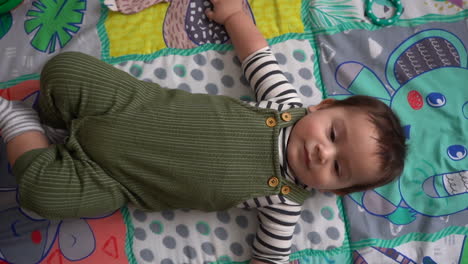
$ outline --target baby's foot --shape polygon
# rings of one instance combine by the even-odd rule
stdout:
[[[38,131],[45,133],[40,124],[38,115],[31,107],[25,104],[21,101],[10,101],[0,97],[0,133],[4,141],[8,142],[15,137],[23,133],[30,131]]]

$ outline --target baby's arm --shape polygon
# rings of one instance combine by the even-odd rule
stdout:
[[[295,227],[301,213],[301,205],[294,202],[290,201],[285,198],[280,196],[282,203],[270,204],[270,205],[257,208],[258,212],[259,225],[253,245],[253,255],[256,260],[250,263],[261,263],[260,260],[263,260],[268,263],[288,263],[291,251],[292,239]]]
[[[249,82],[255,93],[257,101],[256,106],[264,108],[271,108],[281,110],[282,106],[280,105],[288,105],[293,108],[303,106],[302,102],[295,89],[290,83],[280,68],[276,59],[269,47],[265,47],[248,56],[242,63],[242,69],[245,77]]]
[[[243,11],[243,0],[211,0],[214,6],[213,9],[207,9],[205,12],[208,18],[224,25],[232,42],[239,60],[242,61],[248,56],[254,52],[269,45],[255,25],[251,17]]]
[[[295,89],[289,82],[283,73],[278,64],[275,57],[269,48],[267,42],[261,33],[254,24],[252,18],[244,12],[242,6],[243,0],[211,0],[214,6],[212,10],[208,9],[205,12],[207,17],[219,23],[224,25],[231,39],[238,57],[242,63],[242,68],[245,76],[251,85],[255,92],[257,101],[260,107],[272,108],[271,103],[284,104],[288,104],[292,107],[302,107],[302,103]]]

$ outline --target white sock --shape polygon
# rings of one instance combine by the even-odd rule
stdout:
[[[39,131],[45,133],[39,121],[39,118],[36,111],[35,111],[29,106],[20,101],[10,101],[0,97],[0,133],[5,143],[9,142],[13,138],[23,133],[30,131]]]

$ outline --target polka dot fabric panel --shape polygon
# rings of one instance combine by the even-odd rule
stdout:
[[[158,213],[142,211],[133,207],[129,207],[129,219],[133,227],[133,254],[138,263],[158,263],[165,264],[188,263],[208,263],[217,261],[240,262],[248,261],[251,256],[251,249],[258,223],[255,209],[248,210],[235,208],[227,211],[208,213],[191,210],[185,210],[165,211]],[[298,255],[310,249],[321,250],[332,250],[342,246],[345,240],[345,231],[343,219],[336,204],[336,196],[330,193],[321,193],[313,191],[306,201],[298,223],[295,229],[292,248],[292,254]]]
[[[211,50],[188,56],[169,55],[146,61],[132,61],[116,64],[115,67],[127,72],[139,79],[157,83],[164,87],[179,89],[194,93],[206,93],[216,95],[226,95],[246,101],[254,101],[255,97],[251,88],[241,72],[241,64],[233,51],[215,51]],[[307,40],[289,40],[272,46],[272,50],[289,82],[297,89],[306,106],[318,104],[322,99],[322,92],[316,86],[316,81],[313,70],[314,51]]]
[[[225,95],[253,102],[254,95],[241,72],[240,66],[222,26],[211,32],[206,29],[217,26],[203,16],[201,6],[209,5],[208,0],[165,0],[139,13],[126,15],[111,11],[104,5],[104,0],[72,0],[66,1],[24,0],[18,7],[0,15],[0,95],[10,100],[23,100],[32,107],[36,106],[41,68],[47,60],[61,52],[78,51],[94,56],[142,80],[158,83],[169,88],[216,95]],[[450,66],[453,71],[467,70],[467,34],[468,0],[401,0],[403,12],[399,20],[389,28],[375,25],[366,17],[364,0],[244,0],[244,10],[254,18],[257,26],[270,43],[274,54],[286,77],[297,90],[305,105],[316,105],[326,96],[340,97],[348,86],[359,86],[354,77],[371,81],[369,93],[375,92],[378,87],[390,88],[385,71],[387,61],[398,47],[406,51],[400,43],[415,39],[420,32],[433,33],[415,47],[433,42],[435,47],[444,46],[458,64]],[[39,219],[20,208],[16,201],[16,182],[6,158],[6,146],[0,143],[0,263],[96,263],[131,264],[224,263],[248,263],[257,223],[256,212],[237,209],[212,213],[182,210],[153,213],[142,212],[130,206],[119,212],[99,218],[86,218],[56,222]],[[409,199],[385,199],[377,191],[337,199],[333,194],[313,192],[306,201],[294,234],[291,257],[292,263],[468,263],[467,228],[468,211],[465,206],[459,211],[431,216],[412,209]],[[420,200],[421,194],[428,194],[440,201],[468,196],[467,166],[457,165],[454,174],[435,174],[421,185],[424,190],[409,196]],[[372,11],[379,18],[389,18],[395,13],[390,0],[374,0]],[[460,142],[454,142],[445,154],[462,159],[457,164],[466,164],[466,132]],[[462,121],[468,119],[468,105],[462,88],[454,98],[465,101],[453,113],[459,113]],[[446,75],[447,80],[421,86],[432,89],[438,83],[444,88],[454,79],[454,84],[467,83]],[[418,103],[440,105],[443,90]],[[449,180],[457,186],[456,193],[440,192]],[[442,208],[467,204],[462,202],[447,202]],[[415,133],[416,128],[405,127],[407,132]],[[457,78],[466,78],[467,74],[456,74]],[[455,126],[451,122],[443,129]],[[21,230],[14,227],[23,224]]]

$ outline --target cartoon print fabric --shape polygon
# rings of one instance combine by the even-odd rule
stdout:
[[[383,29],[379,32],[360,32],[321,37],[322,43],[330,43],[341,39],[352,43],[354,39],[360,39],[361,45],[365,42],[368,49],[357,54],[343,52],[326,61],[322,60],[323,79],[329,89],[327,93],[330,97],[341,98],[354,94],[365,94],[381,99],[399,114],[405,129],[409,151],[407,162],[402,177],[397,181],[375,190],[352,194],[343,200],[351,226],[361,226],[351,230],[350,237],[351,241],[363,245],[379,245],[380,241],[398,238],[408,240],[417,240],[417,234],[442,232],[450,234],[462,234],[467,222],[468,174],[468,161],[467,157],[468,138],[464,132],[467,128],[468,92],[464,85],[468,79],[467,35],[462,33],[466,25],[463,21],[451,25],[432,23],[412,28],[393,28]],[[460,252],[464,246],[464,241],[459,241],[456,246]],[[371,234],[359,232],[360,228],[366,228]],[[382,59],[385,63],[377,64]],[[370,238],[374,241],[364,242]],[[398,40],[394,37],[402,35]],[[436,257],[428,255],[431,259]]]
[[[468,14],[466,1],[429,0],[402,0],[403,14],[393,27],[378,27],[365,16],[363,0],[245,0],[244,8],[268,40],[279,63],[289,81],[295,86],[306,105],[318,104],[325,97],[343,98],[352,94],[364,94],[376,97],[390,105],[401,116],[410,148],[408,164],[401,179],[384,187],[339,198],[329,193],[312,192],[304,207],[300,221],[296,228],[291,257],[292,263],[468,263],[467,228],[468,165],[467,150],[468,93],[467,22]],[[59,52],[76,50],[95,56],[142,80],[192,92],[225,95],[249,101],[254,97],[240,71],[240,63],[235,56],[224,29],[203,17],[203,7],[211,5],[207,0],[164,0],[131,16],[111,11],[102,0],[26,0],[17,7],[0,15],[0,96],[12,100],[23,100],[34,108],[39,88],[39,72],[45,62]],[[211,214],[186,210],[159,212],[143,212],[129,206],[110,215],[62,221],[50,221],[19,208],[16,196],[16,184],[6,157],[5,145],[0,144],[0,263],[238,263],[247,263],[256,223],[255,212],[235,209]],[[391,17],[394,11],[389,0],[376,0],[372,10],[379,18]]]

